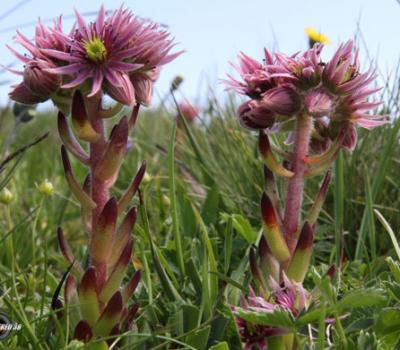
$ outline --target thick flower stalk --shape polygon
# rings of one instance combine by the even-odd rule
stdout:
[[[261,201],[261,215],[264,234],[260,242],[258,260],[254,250],[250,255],[250,265],[254,278],[262,290],[271,291],[271,278],[277,283],[282,283],[285,275],[290,282],[303,283],[312,255],[314,233],[316,229],[316,222],[324,201],[330,181],[330,169],[341,149],[352,150],[356,147],[357,139],[356,125],[370,130],[385,123],[382,116],[368,113],[379,106],[379,102],[370,101],[369,97],[380,89],[370,87],[376,77],[373,68],[361,73],[358,57],[358,51],[351,40],[340,45],[330,61],[324,63],[321,58],[322,45],[316,44],[305,52],[289,56],[279,53],[273,54],[266,50],[263,62],[259,62],[241,53],[238,66],[234,66],[241,76],[241,81],[231,77],[226,82],[229,88],[250,98],[238,108],[238,119],[243,126],[259,132],[259,151],[265,165],[265,189]],[[325,177],[313,204],[307,216],[302,217],[302,210],[305,180],[310,177],[325,173]],[[285,144],[289,148],[281,149],[272,143],[269,134],[276,132],[290,132]],[[286,194],[279,200],[274,176],[281,176],[287,181]]]
[[[71,273],[66,276],[63,303],[58,296],[62,283],[56,292],[52,304],[54,309],[66,308],[60,311],[56,314],[62,318],[68,313],[72,337],[82,341],[98,340],[96,349],[108,349],[108,343],[100,338],[117,335],[132,328],[134,318],[139,304],[130,302],[140,279],[140,270],[136,271],[127,282],[122,283],[131,264],[134,242],[132,234],[138,210],[130,205],[145,174],[146,162],[142,164],[127,190],[118,198],[110,194],[129,147],[128,136],[135,124],[141,104],[149,105],[152,94],[152,86],[159,74],[161,66],[175,58],[179,53],[169,54],[173,42],[168,33],[160,30],[157,24],[145,24],[122,7],[107,16],[102,6],[95,22],[87,24],[80,14],[76,12],[77,22],[70,34],[62,33],[61,20],[52,28],[47,28],[39,23],[34,43],[18,32],[17,39],[32,55],[28,57],[13,52],[27,64],[22,74],[25,80],[10,93],[11,98],[24,103],[36,103],[50,98],[58,105],[62,104],[62,110],[58,114],[58,131],[62,142],[61,155],[66,179],[71,191],[81,208],[82,227],[88,236],[88,264],[83,265],[77,262],[61,228],[57,229],[58,241],[63,255],[71,266]],[[114,123],[109,133],[106,129],[105,118],[115,117],[123,106],[133,107],[131,117],[124,116]],[[70,155],[85,166],[88,172],[83,182],[75,177]],[[103,109],[103,98],[107,94],[118,103],[110,109]]]

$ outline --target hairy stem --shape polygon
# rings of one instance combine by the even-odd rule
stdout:
[[[95,131],[101,135],[98,141],[90,144],[90,165],[91,187],[91,195],[93,200],[97,205],[92,214],[92,232],[96,224],[99,216],[109,198],[109,188],[105,182],[95,178],[94,173],[95,169],[105,150],[106,144],[104,130],[104,123],[100,115],[101,98],[95,97],[93,98],[87,98],[86,101],[87,111],[91,119],[91,123]]]
[[[292,254],[295,249],[299,232],[299,222],[302,202],[303,198],[305,163],[304,159],[308,155],[309,145],[312,127],[312,118],[306,115],[299,115],[296,126],[294,148],[291,163],[291,170],[295,174],[289,181],[287,190],[286,203],[283,224],[289,250]]]

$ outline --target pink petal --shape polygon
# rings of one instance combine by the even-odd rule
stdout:
[[[101,71],[101,70],[98,69],[95,73],[95,75],[93,79],[93,83],[91,92],[88,96],[88,97],[92,97],[96,95],[100,90],[102,85],[103,79],[103,75]]]

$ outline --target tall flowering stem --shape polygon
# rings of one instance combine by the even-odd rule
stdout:
[[[10,48],[15,55],[26,64],[23,72],[13,71],[23,77],[23,82],[13,88],[9,96],[17,101],[28,104],[37,103],[51,99],[58,108],[58,130],[62,143],[61,154],[66,180],[81,209],[82,226],[88,237],[88,266],[83,266],[77,262],[62,229],[58,229],[57,235],[61,251],[70,266],[69,270],[64,276],[52,300],[52,309],[57,310],[65,305],[73,338],[86,342],[98,340],[96,349],[107,349],[113,340],[103,341],[99,338],[114,336],[131,329],[139,304],[130,302],[142,274],[138,269],[126,283],[122,283],[131,263],[134,244],[132,233],[138,210],[130,206],[147,168],[144,161],[128,188],[120,198],[111,195],[111,190],[117,179],[126,154],[129,150],[128,141],[129,132],[134,128],[140,106],[150,104],[154,83],[158,77],[162,66],[177,57],[181,52],[169,54],[174,44],[168,33],[162,30],[155,23],[144,23],[123,7],[107,15],[102,6],[95,22],[87,24],[82,16],[77,12],[74,30],[67,34],[62,31],[61,17],[51,29],[41,23],[37,25],[34,43],[18,32],[16,41],[29,51],[29,55],[22,55]],[[88,172],[86,178],[82,182],[74,176],[70,154],[85,166]],[[124,106],[133,107],[130,118],[124,116],[117,121],[105,123],[108,119],[116,117]],[[117,103],[112,107],[104,110],[103,104],[106,94]],[[58,297],[65,281],[64,302]],[[58,311],[56,316],[65,321],[65,311]],[[109,133],[107,124],[112,124]]]
[[[311,117],[307,115],[300,115],[297,119],[297,123],[295,131],[295,138],[291,163],[291,171],[295,174],[289,180],[287,190],[285,211],[283,221],[284,229],[289,250],[292,254],[296,247],[298,236],[300,218],[304,187],[305,160],[308,155],[311,133],[313,125],[313,121]]]
[[[246,128],[259,132],[259,152],[264,163],[265,189],[261,197],[261,215],[264,233],[258,247],[258,260],[254,248],[250,252],[249,261],[252,274],[259,289],[259,297],[252,291],[248,301],[242,301],[242,311],[252,309],[259,312],[273,312],[275,308],[270,301],[271,295],[276,295],[275,304],[281,305],[278,296],[285,296],[285,309],[295,317],[300,310],[296,308],[298,299],[305,300],[305,293],[301,286],[311,261],[316,223],[326,195],[331,177],[330,169],[341,149],[353,150],[357,143],[357,125],[369,129],[386,123],[380,115],[369,114],[381,103],[370,101],[369,97],[379,90],[369,87],[376,77],[373,68],[361,73],[358,58],[358,51],[351,40],[340,45],[330,61],[324,63],[321,58],[322,45],[316,44],[307,51],[290,56],[265,50],[262,63],[242,53],[239,56],[239,64],[234,66],[241,76],[241,81],[231,77],[226,81],[229,88],[249,98],[237,110],[239,122]],[[271,347],[291,349],[293,340],[289,330],[252,324],[244,320],[238,310],[237,324],[247,349],[257,348],[266,349]],[[319,191],[309,212],[303,217],[304,184],[308,177],[325,174]],[[270,134],[289,132],[286,142],[288,148],[282,149],[270,142]],[[276,175],[287,180],[286,195],[278,193],[275,181]],[[307,308],[308,303],[301,302],[301,309]]]

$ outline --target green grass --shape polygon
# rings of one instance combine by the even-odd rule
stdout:
[[[262,163],[257,154],[257,136],[240,127],[235,117],[235,102],[230,100],[224,107],[212,101],[202,120],[188,126],[190,133],[182,127],[176,128],[176,112],[160,109],[142,113],[132,136],[135,144],[125,160],[115,190],[119,195],[127,187],[143,160],[147,160],[150,178],[141,189],[146,206],[141,206],[140,217],[134,234],[136,263],[144,267],[143,278],[135,297],[141,306],[135,331],[122,336],[124,349],[205,349],[215,344],[228,342],[231,349],[241,349],[228,304],[237,304],[241,292],[247,290],[251,280],[248,265],[249,246],[256,241],[260,231],[259,200],[263,187]],[[302,345],[304,349],[328,348],[328,340],[341,348],[354,349],[393,349],[397,341],[396,334],[383,326],[389,316],[398,316],[395,307],[400,301],[400,285],[385,260],[389,255],[395,258],[391,268],[396,270],[394,236],[387,233],[388,227],[380,224],[374,211],[378,210],[396,234],[400,223],[400,179],[398,175],[400,148],[398,140],[400,120],[396,118],[391,124],[369,132],[360,129],[358,147],[352,154],[343,153],[335,167],[335,177],[319,220],[313,262],[305,284],[321,293],[320,305],[313,305],[304,319],[313,319],[315,340]],[[59,155],[60,141],[57,135],[55,113],[38,115],[29,123],[14,128],[13,116],[5,112],[1,117],[0,128],[4,153],[14,151],[46,131],[51,131],[48,138],[25,152],[21,159],[10,162],[0,178],[0,183],[14,193],[10,205],[0,205],[0,306],[14,322],[22,323],[22,329],[0,343],[0,349],[72,349],[67,340],[66,328],[56,322],[50,307],[52,295],[67,267],[57,247],[56,230],[61,223],[77,259],[85,262],[87,237],[81,226],[79,208],[66,186]],[[331,310],[347,312],[348,316],[331,328],[330,339],[326,338],[320,319]],[[343,249],[341,283],[330,284],[323,276],[329,265],[340,258]],[[310,208],[322,177],[307,180],[305,210]],[[45,197],[35,186],[46,178],[53,182],[56,193],[51,197]],[[77,178],[82,181],[86,175],[77,162],[72,162]],[[308,335],[307,328],[297,323],[299,333]],[[278,181],[278,186],[283,193],[284,183]],[[274,142],[281,143],[284,139],[276,138]],[[394,110],[396,104],[387,104]],[[353,305],[356,299],[361,305]]]

